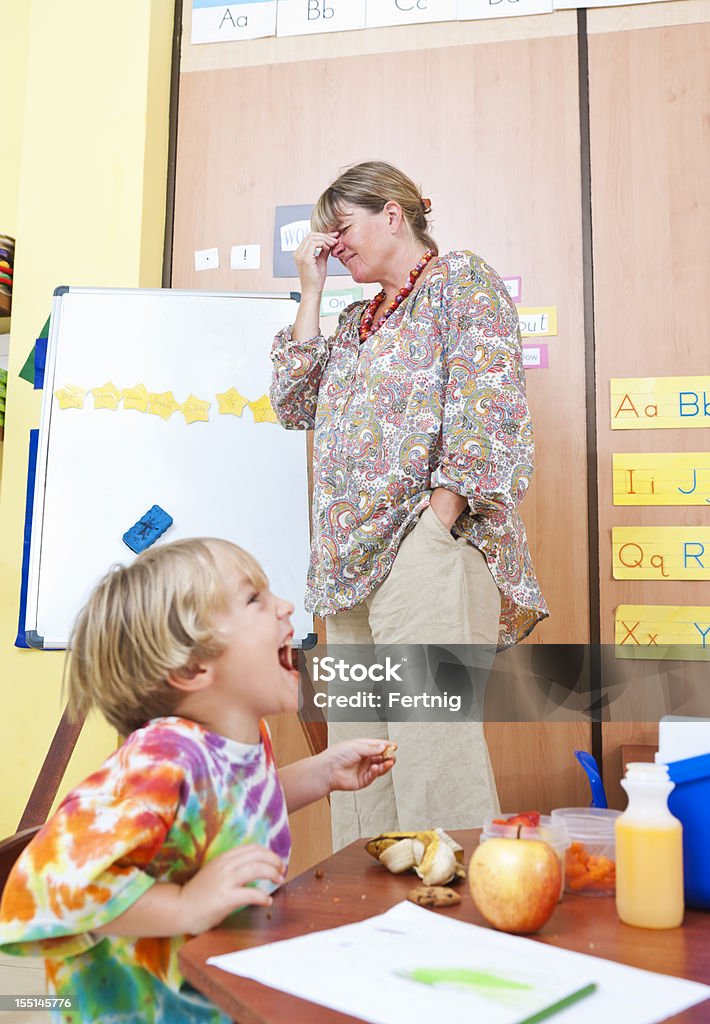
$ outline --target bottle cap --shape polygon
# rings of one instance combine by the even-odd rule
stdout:
[[[626,764],[626,775],[635,779],[654,781],[668,781],[669,777],[668,766],[662,763],[644,762],[631,762]]]

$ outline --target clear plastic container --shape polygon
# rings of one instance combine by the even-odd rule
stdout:
[[[485,820],[480,839],[481,843],[490,838],[525,839],[540,840],[545,842],[553,848],[561,862],[562,876],[559,899],[561,899],[564,891],[565,869],[565,857],[566,851],[570,844],[566,823],[562,819],[554,820],[548,815],[541,815],[539,825],[535,827],[513,824],[495,824],[492,816]],[[505,814],[495,815],[496,820],[516,816],[515,811]]]
[[[610,896],[615,894],[616,883],[615,846],[615,822],[621,812],[617,810],[588,807],[572,807],[552,810],[552,819],[565,822],[569,836],[570,844],[565,856],[564,886],[565,892],[591,896]]]

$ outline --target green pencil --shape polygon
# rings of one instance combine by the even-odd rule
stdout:
[[[532,1015],[521,1020],[518,1024],[537,1024],[537,1022],[545,1020],[556,1013],[564,1009],[585,997],[592,994],[596,991],[597,987],[596,983],[590,983],[579,990],[570,994],[557,1002]]]

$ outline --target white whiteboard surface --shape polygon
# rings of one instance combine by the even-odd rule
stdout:
[[[286,431],[277,423],[257,422],[248,406],[240,416],[220,413],[217,396],[233,387],[251,402],[268,393],[271,373],[270,350],[275,331],[294,320],[299,305],[291,296],[161,290],[58,288],[53,301],[46,365],[32,525],[25,627],[33,647],[66,648],[74,618],[94,585],[114,563],[129,563],[136,557],[121,538],[155,503],[171,515],[175,522],[156,543],[201,535],[231,539],[255,555],[266,571],[273,592],[291,600],[297,608],[293,618],[296,640],[311,634],[314,620],[302,607],[309,552],[308,500],[305,431]],[[142,383],[149,393],[172,392],[178,404],[192,394],[210,403],[209,421],[189,423],[179,409],[166,420],[155,414],[124,408],[122,400],[115,411],[95,407],[92,390],[111,381],[120,390]],[[83,408],[62,409],[54,392],[71,384],[86,389]]]

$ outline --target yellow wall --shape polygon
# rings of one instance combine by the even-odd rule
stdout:
[[[14,237],[16,229],[20,171],[19,155],[21,148],[27,64],[29,26],[31,5],[22,3],[3,3],[0,7],[0,65],[3,70],[5,97],[2,112],[2,129],[0,133],[0,234],[9,234]]]
[[[14,75],[16,108],[0,135],[0,231],[13,229],[17,240],[9,362],[7,410],[0,502],[0,836],[14,831],[60,717],[64,654],[14,649],[20,584],[28,432],[39,423],[40,397],[17,375],[49,311],[53,289],[60,284],[156,288],[161,282],[167,163],[168,119],[173,0],[121,0],[121,4],[96,4],[94,0],[24,0],[0,5],[3,76]],[[92,770],[115,745],[116,735],[103,723],[92,719],[85,727],[66,776],[62,792]]]

